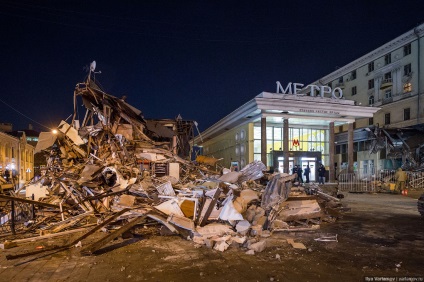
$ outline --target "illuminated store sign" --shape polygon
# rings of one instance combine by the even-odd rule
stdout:
[[[297,95],[302,90],[308,88],[310,88],[310,96],[315,97],[317,96],[324,97],[326,96],[326,94],[332,98],[337,99],[341,99],[343,96],[343,92],[341,88],[339,87],[332,89],[328,86],[319,86],[311,84],[304,87],[304,84],[299,83],[295,83],[289,82],[285,89],[278,80],[277,82],[276,82],[277,86],[277,90],[276,93],[287,94]],[[318,94],[320,95],[315,95]]]

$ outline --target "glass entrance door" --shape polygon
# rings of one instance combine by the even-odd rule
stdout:
[[[310,171],[309,181],[311,182],[315,182],[316,180],[316,174],[315,176],[316,168],[316,160],[315,158],[311,158],[303,157],[302,160],[302,168],[303,172],[304,172],[307,166],[308,165],[309,165]],[[305,182],[306,181],[306,177],[304,177]]]
[[[285,172],[284,171],[284,157],[278,157],[278,171],[281,173]],[[293,157],[289,157],[289,174],[291,175],[293,171],[293,162],[294,158]]]

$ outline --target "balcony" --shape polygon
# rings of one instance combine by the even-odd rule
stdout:
[[[384,79],[382,82],[381,87],[380,85],[380,90],[382,90],[392,87],[393,84],[392,79],[393,78],[386,78],[388,79]]]

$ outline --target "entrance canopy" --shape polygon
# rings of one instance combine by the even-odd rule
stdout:
[[[303,94],[286,94],[263,92],[222,119],[202,133],[203,140],[209,140],[219,135],[232,128],[248,123],[259,122],[261,118],[266,118],[270,122],[280,122],[284,119],[288,119],[291,125],[316,126],[326,127],[330,122],[334,122],[335,126],[347,123],[352,123],[359,118],[369,118],[381,108],[356,105],[354,100],[330,98],[318,96],[314,97]]]

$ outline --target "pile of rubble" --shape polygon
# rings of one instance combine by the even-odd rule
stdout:
[[[341,205],[339,199],[322,192],[318,186],[293,187],[294,175],[279,173],[264,175],[265,165],[258,160],[247,165],[240,171],[216,170],[218,160],[202,156],[198,157],[196,162],[188,161],[178,154],[184,138],[175,138],[170,129],[158,123],[154,124],[145,121],[140,112],[122,99],[110,95],[101,90],[91,78],[91,74],[86,82],[78,84],[75,90],[75,101],[80,97],[87,111],[81,126],[77,121],[75,113],[71,124],[63,120],[57,128],[58,132],[42,132],[36,150],[45,154],[47,161],[45,173],[40,179],[21,188],[10,196],[1,195],[5,199],[34,206],[32,221],[28,220],[18,234],[43,238],[83,231],[83,235],[62,247],[55,247],[54,251],[71,248],[75,245],[82,246],[81,254],[93,254],[112,240],[134,230],[137,226],[157,224],[160,234],[178,234],[197,243],[223,252],[230,246],[244,246],[252,252],[265,249],[264,238],[271,236],[273,232],[312,230],[317,229],[322,221],[332,221],[340,215],[338,209]],[[105,235],[99,240],[86,244],[82,241],[97,231],[104,231]],[[33,254],[8,255],[10,259]],[[32,200],[21,197],[23,190]],[[18,208],[14,213],[23,213],[26,209]]]

